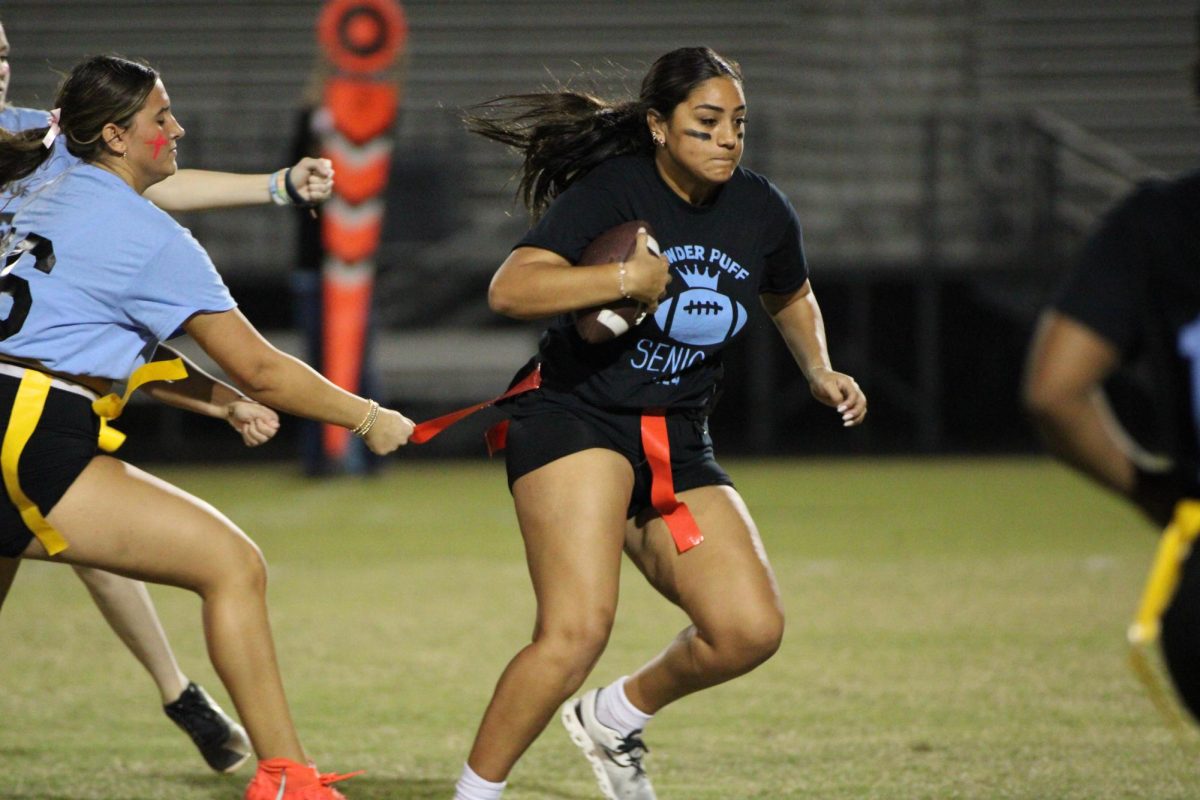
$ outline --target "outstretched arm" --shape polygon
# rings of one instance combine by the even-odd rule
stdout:
[[[184,169],[147,189],[144,194],[156,205],[169,212],[181,212],[227,208],[272,202],[272,183],[277,197],[288,197],[284,180],[287,170],[280,170],[274,173],[248,174],[189,169]],[[290,168],[290,178],[294,189],[308,203],[320,203],[332,194],[333,172],[331,161],[305,157]]]
[[[810,284],[807,280],[801,288],[789,295],[761,294],[761,302],[772,318],[793,357],[807,380],[814,398],[825,405],[836,408],[841,415],[844,427],[860,425],[865,418],[867,407],[865,394],[851,376],[832,370],[828,353],[822,315]]]
[[[279,431],[279,418],[274,410],[252,400],[231,386],[209,375],[192,362],[170,347],[160,344],[153,360],[162,361],[180,358],[187,368],[188,378],[177,381],[154,381],[143,385],[142,391],[159,401],[169,405],[206,416],[226,420],[242,437],[246,446],[256,446],[269,440]]]
[[[225,312],[196,314],[184,326],[185,330],[245,394],[266,405],[288,413],[354,430],[365,427],[370,429],[360,434],[368,448],[378,455],[388,454],[406,443],[413,430],[413,423],[397,411],[379,408],[378,404],[344,390],[329,381],[303,362],[279,350],[269,343],[236,308]]]

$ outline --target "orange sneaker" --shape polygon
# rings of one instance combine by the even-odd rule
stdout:
[[[347,800],[340,792],[330,787],[330,784],[358,775],[362,771],[341,775],[334,773],[319,773],[313,764],[301,764],[282,757],[259,761],[257,772],[247,787],[244,800]]]

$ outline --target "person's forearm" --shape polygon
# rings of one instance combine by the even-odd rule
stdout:
[[[774,308],[768,303],[764,303],[793,358],[807,379],[816,371],[820,369],[832,369],[827,347],[823,318],[814,294],[809,291],[795,297],[785,304]]]
[[[237,389],[255,401],[276,410],[302,417],[354,429],[367,418],[374,404],[333,384],[306,364],[272,346],[236,308],[224,312],[195,314],[185,323],[184,328],[201,349],[212,358]]]
[[[1095,390],[1091,394],[1065,398],[1054,404],[1032,409],[1032,418],[1044,442],[1054,455],[1107,488],[1127,497],[1132,494],[1135,483],[1135,449],[1120,427],[1101,391]]]
[[[180,358],[187,369],[188,377],[177,381],[156,381],[145,384],[141,390],[156,400],[180,409],[210,417],[221,418],[227,414],[228,404],[244,396],[233,387],[218,380],[205,372],[192,362],[168,346],[160,345],[153,360],[159,361]]]
[[[171,212],[182,212],[234,207],[267,203],[270,199],[268,184],[273,174],[242,174],[190,169],[184,169],[145,190],[145,196],[162,209]]]
[[[369,402],[337,386],[302,361],[275,349],[272,356],[262,361],[249,375],[235,381],[245,394],[257,402],[283,412],[352,429],[362,422],[370,408]]]
[[[538,319],[621,299],[618,264],[578,267],[528,261],[517,268],[499,272],[489,288],[489,306],[497,313],[516,319]]]

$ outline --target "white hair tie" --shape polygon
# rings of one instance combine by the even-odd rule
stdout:
[[[59,124],[61,109],[53,109],[50,113],[50,118],[49,127],[42,141],[43,146],[48,149],[52,147],[54,139],[62,132]]]

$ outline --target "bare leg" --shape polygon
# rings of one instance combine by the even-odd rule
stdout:
[[[176,700],[187,686],[188,680],[177,663],[146,587],[143,583],[100,570],[80,566],[76,566],[75,571],[84,583],[107,622],[134,656],[150,674],[160,692],[164,705]]]
[[[481,724],[467,762],[477,774],[491,781],[503,781],[519,757],[546,726],[561,703],[573,694],[587,677],[606,645],[616,608],[625,513],[633,482],[632,468],[623,456],[608,450],[590,449],[561,458],[520,478],[512,488],[537,603],[537,617],[532,643],[520,651],[504,670]]]
[[[712,486],[679,493],[694,515],[705,538],[702,544],[679,555],[661,518],[653,517],[642,527],[631,525],[627,533],[626,551],[657,590],[684,610],[692,621],[663,652],[631,676],[624,686],[631,704],[647,713],[654,713],[680,697],[723,682],[749,671],[770,657],[779,647],[783,630],[783,614],[775,580],[756,529],[742,499],[732,487]]]
[[[265,603],[266,570],[259,550],[240,530],[210,505],[140,470],[109,457],[95,458],[47,517],[71,545],[53,560],[111,571],[134,578],[187,588],[199,594],[209,655],[236,706],[260,759],[281,757],[302,763],[306,760],[291,719],[280,678]],[[29,557],[46,558],[44,549],[35,539],[24,554]]]

